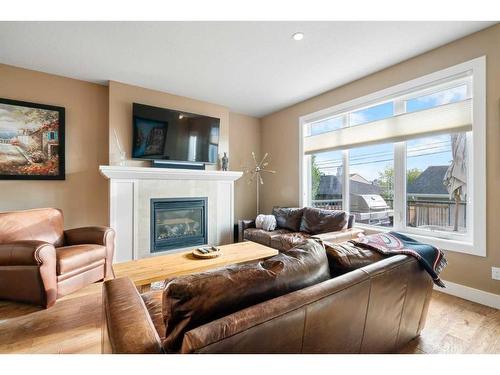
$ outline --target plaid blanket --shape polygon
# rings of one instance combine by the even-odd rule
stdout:
[[[388,255],[403,254],[412,256],[416,258],[429,274],[432,278],[435,284],[445,289],[444,283],[439,279],[439,274],[447,264],[447,261],[443,251],[433,246],[419,242],[411,238],[396,232],[389,232],[370,235],[365,236],[355,240],[349,241],[358,246],[374,250],[384,255]]]

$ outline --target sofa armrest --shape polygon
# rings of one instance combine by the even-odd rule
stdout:
[[[65,239],[65,244],[71,246],[71,245],[86,244],[95,244],[105,246],[109,240],[109,235],[114,232],[112,228],[101,226],[90,226],[86,227],[76,228],[64,231]]]
[[[255,220],[238,220],[238,242],[242,242],[244,239],[244,233],[245,229],[251,228],[255,228]]]
[[[115,233],[113,229],[105,226],[91,226],[89,227],[84,227],[67,230],[64,231],[65,241],[65,245],[94,244],[100,245],[106,247],[106,256],[105,279],[114,278],[114,272],[112,266],[115,244]]]
[[[104,282],[103,287],[103,314],[102,341],[102,353],[130,354],[147,354],[162,353],[161,341],[142,298],[139,294],[135,286],[129,278],[119,278]]]
[[[53,245],[44,241],[30,240],[25,240],[21,241],[15,241],[8,243],[4,243],[0,244],[0,266],[39,266],[50,261],[55,261],[56,257],[55,249]]]
[[[36,304],[48,308],[56,302],[57,294],[56,253],[55,247],[52,244],[41,241],[31,240],[27,240],[0,244],[0,299],[6,299]]]
[[[354,239],[356,239],[361,235],[363,235],[364,231],[358,228],[352,228],[346,229],[340,231],[323,233],[321,234],[316,234],[311,237],[317,238],[323,241],[329,242],[338,243]]]

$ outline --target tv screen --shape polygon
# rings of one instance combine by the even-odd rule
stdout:
[[[183,162],[217,163],[218,151],[220,119],[196,114],[133,103],[133,144],[132,157],[137,159],[164,160]]]

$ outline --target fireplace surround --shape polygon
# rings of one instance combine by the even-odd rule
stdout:
[[[234,222],[234,181],[243,176],[241,171],[192,170],[123,166],[101,166],[100,170],[103,175],[110,180],[109,189],[110,226],[116,231],[115,263],[161,255],[161,251],[151,252],[151,199],[178,199],[183,198],[196,199],[207,197],[206,212],[206,244],[216,246],[231,243],[233,238]],[[175,249],[188,249],[196,246],[189,245]]]
[[[188,198],[154,198],[150,200],[151,208],[150,231],[150,251],[153,253],[199,245],[207,244],[208,198],[206,197],[190,197]]]

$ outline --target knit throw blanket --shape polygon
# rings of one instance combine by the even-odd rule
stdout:
[[[447,264],[447,261],[443,251],[433,246],[419,242],[411,238],[396,232],[389,232],[370,235],[365,236],[355,240],[349,241],[355,245],[377,251],[383,255],[388,255],[403,254],[412,256],[416,258],[429,274],[432,278],[435,284],[445,289],[444,283],[439,279],[439,274]]]

